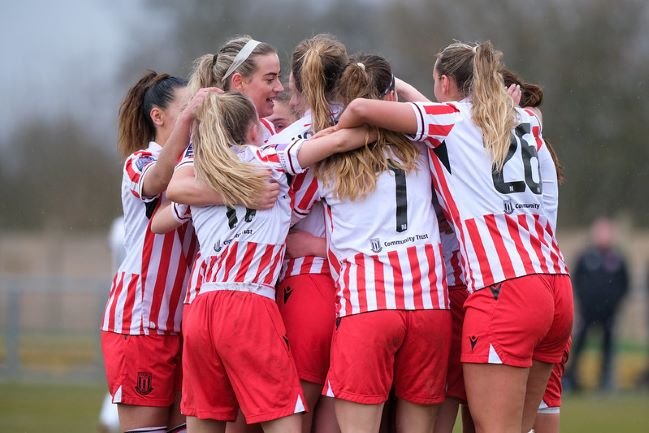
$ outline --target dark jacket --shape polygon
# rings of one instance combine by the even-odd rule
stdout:
[[[593,319],[604,319],[615,314],[618,306],[628,291],[629,287],[629,277],[625,258],[620,252],[612,248],[606,249],[591,247],[583,252],[579,258],[573,276],[573,283],[576,296],[580,306],[581,314],[585,317]]]

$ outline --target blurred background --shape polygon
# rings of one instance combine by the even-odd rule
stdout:
[[[2,102],[0,106],[0,420],[7,431],[36,432],[44,429],[38,420],[46,420],[49,431],[94,431],[105,386],[98,341],[99,322],[110,286],[112,264],[107,234],[112,220],[121,213],[119,194],[121,163],[116,150],[116,115],[122,96],[147,68],[187,77],[194,59],[204,53],[214,53],[230,35],[247,34],[276,46],[285,72],[293,47],[301,40],[321,32],[334,33],[352,52],[379,53],[391,61],[396,74],[432,98],[432,56],[452,40],[473,41],[490,40],[505,53],[505,63],[528,80],[544,86],[544,135],[554,144],[568,177],[560,192],[559,241],[573,271],[583,249],[591,243],[591,225],[598,217],[607,216],[613,227],[611,239],[628,268],[628,289],[620,301],[614,328],[615,341],[609,383],[600,383],[599,330],[594,330],[585,341],[575,384],[562,412],[565,432],[592,421],[591,431],[649,431],[647,368],[649,344],[649,200],[645,189],[649,183],[649,5],[645,0],[491,0],[456,0],[444,2],[425,0],[324,0],[309,3],[295,0],[258,1],[246,0],[56,0],[3,2],[0,27]],[[619,429],[621,420],[633,423]]]

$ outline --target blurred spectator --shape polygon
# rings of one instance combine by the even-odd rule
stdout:
[[[592,244],[582,252],[572,275],[575,292],[579,307],[580,319],[571,356],[572,360],[567,372],[565,384],[567,388],[577,391],[581,389],[578,370],[580,358],[589,330],[599,327],[602,333],[602,357],[599,384],[600,390],[608,391],[614,388],[613,377],[614,327],[619,305],[628,291],[629,281],[626,260],[620,251],[615,248],[615,227],[611,220],[601,217],[594,222],[591,229]]]

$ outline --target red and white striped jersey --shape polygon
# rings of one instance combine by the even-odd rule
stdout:
[[[262,127],[262,142],[267,143],[271,136],[275,135],[276,133],[273,123],[264,118],[260,118],[259,120]]]
[[[324,209],[319,199],[314,196],[318,190],[317,182],[310,169],[295,176],[291,182],[290,193],[293,200],[293,215],[298,217],[293,218],[293,228],[307,232],[317,237],[325,238],[324,215]],[[326,257],[306,256],[302,257],[287,258],[283,264],[280,279],[305,274],[330,274]],[[312,123],[311,114],[309,110],[305,115],[271,138],[268,143],[274,145],[281,150],[297,139],[310,137],[312,133],[311,127]],[[307,206],[311,207],[305,211],[300,209]]]
[[[379,174],[375,191],[355,201],[337,199],[330,189],[319,180],[319,192],[324,202],[329,252],[337,260],[330,261],[332,273],[336,277],[337,295],[337,313],[339,317],[371,311],[387,309],[411,310],[424,309],[449,309],[449,302],[438,225],[432,203],[431,177],[425,148],[421,146],[417,169],[407,173],[400,169],[394,168]]]
[[[502,170],[497,173],[493,168],[491,155],[484,149],[481,131],[471,120],[471,103],[464,101],[455,103],[411,103],[419,126],[414,139],[426,142],[429,147],[434,186],[440,197],[440,202],[453,226],[460,245],[467,289],[474,291],[504,280],[534,273],[565,274],[567,269],[554,234],[554,224],[545,209],[546,199],[543,195],[544,182],[541,176],[546,172],[546,159],[538,155],[547,151],[543,143],[538,118],[523,110],[517,109],[519,123],[512,133],[511,145]]]
[[[151,142],[147,149],[135,152],[125,160],[122,184],[122,199],[124,219],[126,256],[114,277],[102,324],[102,330],[118,333],[136,335],[154,333],[163,334],[180,332],[182,305],[187,281],[197,245],[191,225],[184,225],[173,231],[163,235],[153,234],[150,229],[151,217],[161,197],[143,197],[142,190],[145,176],[155,164],[161,148],[157,143]]]
[[[247,146],[233,146],[232,149],[242,161],[263,165],[271,169],[272,176],[280,185],[280,195],[273,208],[266,210],[253,210],[240,206],[213,206],[192,208],[192,219],[199,240],[201,255],[205,262],[204,277],[200,290],[201,294],[215,290],[242,290],[252,292],[275,299],[275,286],[280,270],[285,251],[285,240],[289,228],[291,212],[286,173],[296,174],[302,171],[297,158],[298,145],[288,147],[283,151],[277,151],[274,146],[265,145],[261,147]]]
[[[464,279],[461,259],[460,246],[452,226],[446,217],[444,211],[440,205],[438,196],[434,192],[433,197],[433,205],[437,216],[439,227],[446,273],[446,278],[448,287],[461,286],[466,286]]]
[[[206,265],[199,250],[196,252],[193,265],[192,265],[186,291],[186,295],[184,301],[185,304],[191,304],[199,293],[204,277]],[[191,207],[188,205],[171,202],[171,209],[173,217],[179,222],[185,224],[192,225],[191,218]],[[177,165],[178,168],[181,164],[193,163],[193,155],[188,158],[183,158],[183,162]]]

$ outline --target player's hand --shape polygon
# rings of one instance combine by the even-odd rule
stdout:
[[[333,126],[329,127],[322,130],[318,132],[311,137],[312,139],[318,138],[329,135],[339,129],[336,124]]]
[[[224,93],[222,89],[215,87],[200,88],[187,104],[183,110],[181,116],[188,120],[191,119],[191,120],[195,119],[200,109],[203,105],[205,101],[208,96],[215,93],[220,94]]]
[[[253,209],[260,210],[264,210],[271,209],[275,204],[279,195],[280,191],[280,184],[269,175],[268,182],[264,184],[264,188],[255,195],[252,199],[252,205]]]
[[[522,92],[519,84],[512,84],[507,88],[507,92],[510,97],[511,97],[513,101],[515,106],[519,106],[522,95]]]

